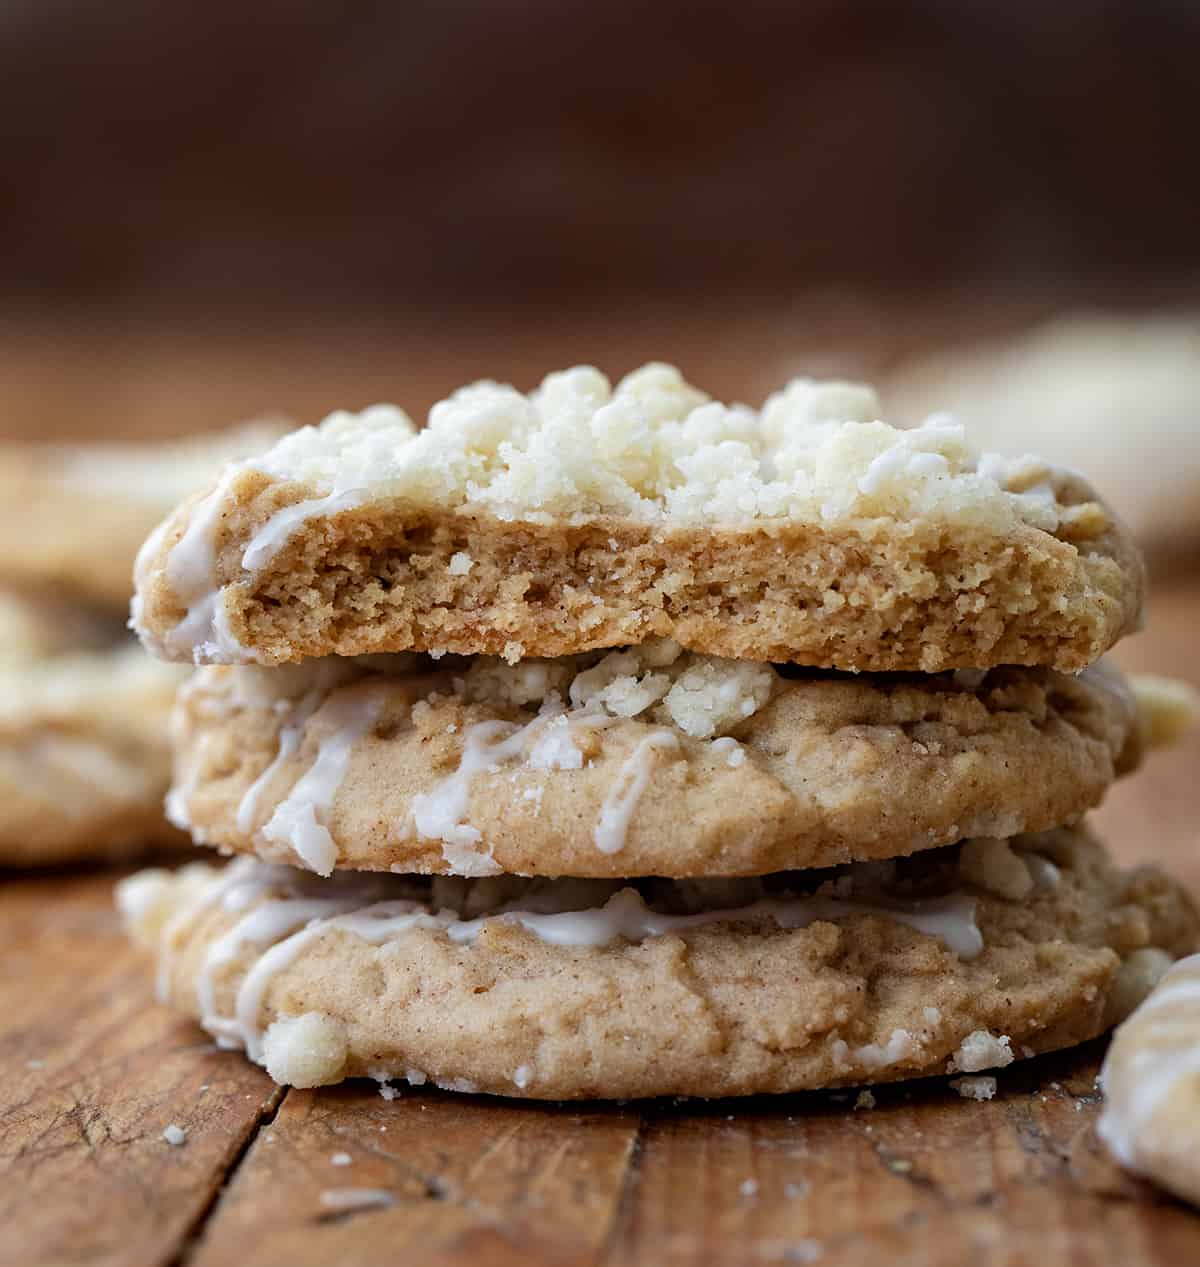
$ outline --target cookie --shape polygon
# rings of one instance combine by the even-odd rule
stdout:
[[[1200,1205],[1200,955],[1193,955],[1171,966],[1168,955],[1146,948],[1133,957],[1126,971],[1137,978],[1139,991],[1157,982],[1153,991],[1116,1032],[1101,1072],[1106,1104],[1097,1131],[1121,1164],[1156,1181],[1179,1197]]]
[[[976,457],[959,426],[936,421],[915,432],[878,422],[878,403],[868,387],[796,380],[757,411],[710,401],[667,366],[649,365],[624,379],[614,392],[594,368],[552,374],[530,397],[490,382],[466,388],[434,408],[420,433],[399,410],[382,406],[299,430],[260,457],[228,468],[214,489],[184,504],[148,541],[138,560],[134,625],[155,655],[196,662],[277,664],[321,656],[403,651],[553,657],[669,637],[697,653],[861,671],[931,671],[1002,664],[1043,664],[1073,672],[1091,663],[1140,620],[1143,566],[1125,531],[1082,479],[1037,462]]]
[[[2,446],[0,454],[0,585],[45,588],[115,609],[125,608],[131,595],[133,565],[139,547],[158,522],[185,497],[206,484],[227,461],[246,458],[271,446],[285,430],[281,423],[257,422],[234,429],[153,445]]]
[[[457,661],[403,655],[312,661],[302,666],[201,668],[182,692],[173,725],[176,766],[171,805],[198,841],[329,874],[334,867],[468,875],[677,876],[745,875],[906,854],[973,836],[1008,836],[1070,822],[1097,803],[1112,780],[1138,763],[1143,733],[1127,682],[1103,663],[1075,677],[1040,668],[937,675],[845,675],[698,656],[657,640],[627,651],[510,665],[494,657]]]
[[[1182,891],[1157,870],[1121,873],[1085,830],[1073,830],[936,851],[896,864],[861,864],[833,873],[734,882],[457,880],[340,874],[327,881],[244,858],[220,873],[206,867],[144,873],[123,883],[118,897],[136,938],[157,950],[161,998],[202,1022],[221,1044],[242,1047],[280,1082],[308,1086],[361,1076],[536,1098],[740,1095],[858,1084],[957,1071],[970,1073],[1083,1041],[1101,1032],[1130,1001],[1128,962],[1151,949],[1173,958],[1196,946],[1197,914]]]
[[[1141,318],[1083,314],[1052,321],[1015,338],[947,353],[899,371],[886,396],[899,415],[915,423],[933,409],[953,411],[982,447],[1013,455],[1034,451],[1053,462],[1086,470],[1098,483],[1141,544],[1158,560],[1200,550],[1200,313]]]
[[[21,664],[68,652],[93,651],[109,648],[123,637],[122,621],[112,611],[79,603],[47,590],[15,590],[0,588],[0,665]]]
[[[163,799],[171,780],[167,725],[174,693],[182,675],[177,667],[155,663],[133,643],[120,650],[72,654],[0,666],[0,866],[25,866],[132,856],[157,845],[180,845],[185,838],[164,819]]]

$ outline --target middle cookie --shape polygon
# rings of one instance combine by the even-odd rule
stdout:
[[[925,675],[846,675],[706,657],[660,641],[626,651],[509,664],[489,657],[463,659],[397,655],[321,660],[269,669],[213,667],[200,670],[180,694],[173,725],[176,782],[168,804],[173,818],[199,841],[328,874],[335,868],[480,875],[713,877],[757,874],[900,856],[970,837],[1006,837],[1069,823],[1098,802],[1114,777],[1135,767],[1140,757],[1140,724],[1129,686],[1115,670],[1100,664],[1075,677],[1035,667]]]

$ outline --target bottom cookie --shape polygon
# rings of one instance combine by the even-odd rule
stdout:
[[[160,996],[202,1022],[223,1046],[242,1047],[280,1082],[307,1087],[359,1076],[542,1099],[742,1095],[879,1082],[947,1072],[974,1072],[1090,1039],[1131,1011],[1149,987],[1141,967],[1148,948],[1174,959],[1197,945],[1198,914],[1178,885],[1153,868],[1122,873],[1085,829],[1067,829],[1001,841],[973,841],[898,861],[732,881],[454,879],[338,873],[328,880],[243,858],[220,872],[204,865],[141,873],[121,883],[117,897],[135,938],[157,950]]]

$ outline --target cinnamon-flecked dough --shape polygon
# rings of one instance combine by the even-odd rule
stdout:
[[[58,655],[0,666],[0,866],[31,866],[128,857],[186,844],[186,837],[166,820],[162,804],[171,778],[166,728],[175,691],[183,675],[177,668],[152,661],[133,643],[122,648]]]
[[[973,674],[852,676],[693,656],[673,644],[657,643],[622,652],[508,666],[502,660],[434,661],[414,656],[320,661],[288,668],[203,667],[181,693],[172,729],[176,765],[172,805],[199,841],[328,874],[334,867],[424,873],[691,877],[754,874],[908,854],[973,836],[1009,836],[1072,822],[1099,801],[1111,781],[1140,760],[1141,726],[1125,678],[1104,663],[1074,677],[1043,669],[1004,668]]]
[[[1029,458],[1011,462],[972,453],[960,428],[940,419],[907,433],[878,421],[878,403],[868,388],[796,380],[757,412],[710,401],[666,366],[647,366],[611,390],[596,370],[578,369],[552,376],[530,397],[493,384],[476,384],[436,407],[420,433],[398,410],[380,408],[293,433],[260,458],[229,469],[214,491],[183,504],[147,542],[137,565],[136,628],[156,655],[199,662],[280,664],[312,657],[401,651],[550,657],[668,637],[699,653],[861,671],[932,671],[1003,664],[1042,664],[1073,672],[1092,662],[1140,622],[1143,565],[1124,528],[1082,479]]]
[[[126,882],[119,896],[135,937],[157,951],[163,997],[228,1044],[244,1046],[278,1081],[307,1087],[357,1076],[433,1083],[458,1090],[550,1099],[687,1095],[713,1097],[881,1082],[944,1072],[975,1072],[1093,1038],[1138,1003],[1139,961],[1150,950],[1173,959],[1196,946],[1197,914],[1182,890],[1156,869],[1121,873],[1086,831],[1073,830],[921,855],[895,867],[864,863],[839,875],[772,877],[771,882],[677,883],[636,881],[637,889],[576,882],[457,881],[339,875],[329,882],[243,859],[223,881],[208,867],[143,874]],[[921,909],[939,912],[923,931],[912,924]],[[811,896],[809,903],[786,896],[792,884]]]

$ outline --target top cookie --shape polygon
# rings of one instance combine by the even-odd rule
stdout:
[[[529,396],[493,383],[475,384],[434,407],[423,432],[391,406],[338,415],[287,436],[262,457],[228,467],[213,491],[180,507],[147,541],[137,563],[134,623],[148,647],[165,658],[221,663],[283,663],[319,656],[407,650],[550,657],[666,636],[699,653],[872,672],[1037,663],[1073,671],[1093,661],[1140,619],[1142,564],[1125,531],[1082,480],[1029,458],[1012,461],[974,454],[958,425],[938,416],[911,432],[878,421],[878,402],[869,387],[795,380],[758,411],[711,401],[668,366],[648,365],[611,388],[599,371],[581,367],[550,376]]]
[[[189,494],[204,487],[225,464],[270,447],[285,431],[281,423],[255,422],[224,431],[156,444],[66,445],[16,445],[0,447],[0,585],[46,588],[113,609],[123,609],[131,598],[133,565],[139,546],[160,519]]]

